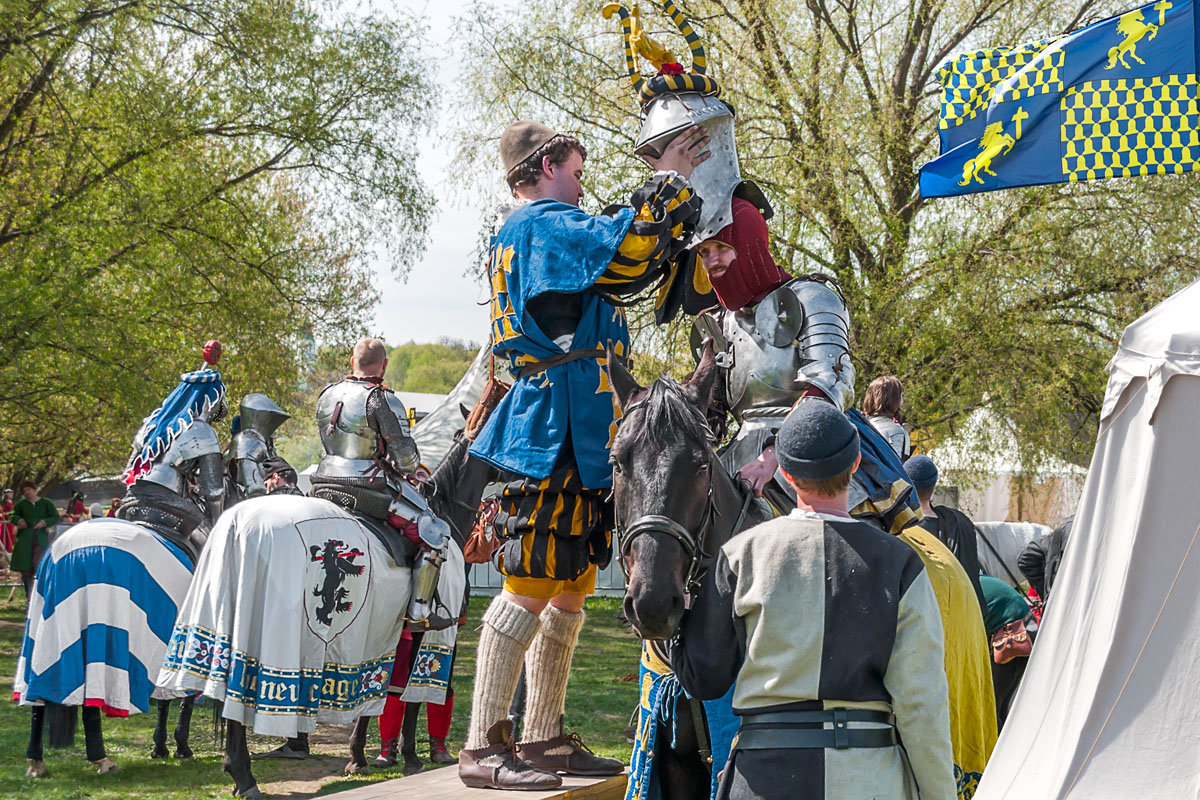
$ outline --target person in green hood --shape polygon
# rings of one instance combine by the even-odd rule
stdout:
[[[31,595],[35,573],[42,554],[48,549],[50,532],[60,522],[60,516],[53,502],[38,495],[38,486],[33,481],[25,480],[18,486],[22,496],[14,505],[10,517],[17,530],[11,561],[11,569],[21,574],[27,601]]]

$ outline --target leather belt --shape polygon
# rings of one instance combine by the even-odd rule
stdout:
[[[516,375],[518,379],[531,377],[560,365],[587,358],[604,358],[607,354],[605,349],[579,349],[568,351],[545,359],[524,365],[517,370]]]
[[[891,712],[874,710],[837,708],[817,711],[775,712],[743,716],[742,725],[731,747],[740,750],[797,749],[837,749],[890,747],[898,744]],[[886,724],[887,728],[848,728],[847,722],[866,722]],[[831,722],[832,728],[799,727],[810,725],[823,725]]]

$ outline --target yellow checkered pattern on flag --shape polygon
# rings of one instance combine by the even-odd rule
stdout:
[[[1102,178],[1188,172],[1200,161],[1200,116],[1197,75],[1187,74],[1138,79],[1116,79],[1085,82],[1069,89],[1060,100],[1063,174],[1072,182]]]
[[[998,84],[1034,62],[1060,36],[1041,41],[1008,47],[992,48],[965,54],[943,66],[938,73],[942,88],[942,111],[939,121],[939,128],[947,129],[961,125],[987,107]],[[1045,56],[1007,92],[997,98],[998,102],[1012,101],[1050,92],[1061,92],[1064,87],[1062,80],[1064,53],[1060,50],[1055,50]]]

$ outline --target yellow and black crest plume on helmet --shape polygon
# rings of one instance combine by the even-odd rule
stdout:
[[[644,107],[656,97],[668,93],[694,92],[704,95],[719,95],[720,88],[716,81],[707,75],[707,59],[704,46],[688,20],[671,0],[665,0],[663,7],[685,39],[691,52],[691,69],[685,69],[668,49],[648,35],[642,26],[638,6],[634,2],[632,10],[618,2],[607,2],[602,9],[603,18],[609,19],[615,14],[619,16],[622,28],[627,72],[638,95],[640,105]],[[646,80],[641,73],[638,61],[639,55],[652,63],[659,73]]]

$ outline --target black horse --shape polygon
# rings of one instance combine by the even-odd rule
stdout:
[[[705,568],[715,552],[737,532],[772,517],[768,505],[748,492],[718,461],[706,415],[718,376],[711,342],[706,342],[699,366],[684,384],[662,376],[648,388],[641,387],[619,360],[609,353],[610,379],[623,414],[611,452],[620,555],[628,576],[624,605],[625,616],[645,640],[664,640],[673,636],[683,615],[686,595],[698,592]],[[708,734],[700,703],[691,703],[674,713],[674,733],[660,730],[652,757],[664,799],[670,800],[709,797],[711,765]]]
[[[470,457],[468,451],[472,439],[486,418],[486,413],[457,440],[430,479],[422,487],[433,513],[449,523],[455,539],[462,545],[470,532],[485,486],[495,478],[495,469],[490,465]],[[262,797],[252,772],[244,724],[227,719],[225,751],[222,767],[235,781],[234,795],[242,797]],[[368,770],[365,750],[366,736],[372,717],[358,717],[350,739],[350,759],[345,770],[348,775]],[[398,615],[405,609],[397,609]]]

